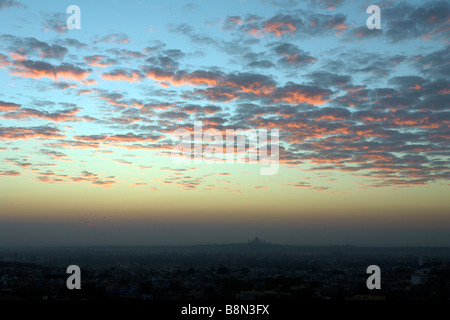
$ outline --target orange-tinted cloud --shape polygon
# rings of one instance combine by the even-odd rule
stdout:
[[[331,93],[331,91],[327,89],[323,89],[315,87],[310,86],[296,85],[289,85],[276,91],[274,97],[274,102],[282,101],[293,104],[308,103],[318,105],[322,105],[329,101],[329,97]]]
[[[14,63],[14,67],[10,72],[14,75],[36,79],[39,79],[45,77],[52,79],[55,81],[59,81],[60,78],[67,80],[71,80],[80,81],[84,80],[90,75],[90,71],[86,70],[73,66],[69,64],[63,64],[59,66],[55,66],[46,62],[29,60],[25,60],[23,61],[17,61]]]
[[[21,61],[26,60],[27,56],[26,54],[18,52],[12,52],[9,54],[12,59],[17,61]]]
[[[121,142],[125,143],[136,142],[143,142],[148,141],[155,142],[159,140],[165,136],[152,136],[136,135],[132,133],[127,134],[121,134],[110,136],[97,135],[85,136],[75,136],[74,138],[78,140],[93,142]]]
[[[122,70],[116,70],[109,73],[106,73],[102,74],[102,78],[106,80],[113,81],[124,81],[132,83],[135,83],[140,82],[143,77],[141,73],[137,71],[129,72]]]
[[[0,139],[5,140],[14,140],[25,139],[42,138],[50,139],[57,138],[64,138],[65,136],[61,134],[59,130],[56,128],[48,126],[42,126],[38,127],[32,127],[28,128],[20,127],[0,127]]]
[[[224,83],[224,85],[239,89],[240,91],[248,93],[252,93],[256,95],[268,95],[272,93],[276,88],[275,84],[267,78],[264,78],[259,75],[247,74],[238,74],[236,75],[232,75],[228,77],[228,78]]]
[[[10,171],[0,171],[0,176],[21,176],[21,173],[17,171],[13,170],[8,170]]]
[[[85,149],[95,149],[100,148],[100,147],[99,143],[93,142],[87,142],[71,140],[57,140],[59,141],[54,143],[50,143],[47,145],[51,147],[62,148],[66,148]]]
[[[239,98],[239,94],[236,92],[232,90],[227,90],[227,88],[222,89],[220,88],[210,88],[206,89],[199,89],[194,91],[193,94],[194,96],[199,95],[204,97],[211,101],[216,101],[223,102],[227,103],[235,99]]]
[[[196,71],[188,74],[182,73],[178,73],[176,74],[172,72],[161,70],[163,69],[151,69],[147,70],[146,74],[147,78],[150,78],[156,81],[167,83],[173,86],[181,86],[183,85],[196,86],[200,85],[215,86],[219,85],[222,80],[222,75],[216,73],[204,71]]]
[[[165,71],[161,69],[151,69],[146,72],[147,79],[148,78],[150,78],[156,81],[163,82],[170,82],[172,81],[174,77],[174,73],[172,72]]]
[[[263,30],[268,32],[273,33],[278,37],[280,37],[285,34],[288,33],[292,34],[293,32],[297,30],[295,26],[291,23],[290,22],[278,21],[272,21],[268,20],[264,24]]]
[[[14,110],[20,108],[20,105],[15,103],[1,101],[0,99],[0,111],[10,110]]]
[[[178,82],[179,85],[183,84],[187,84],[195,86],[198,85],[202,85],[215,86],[219,85],[220,81],[221,81],[221,77],[219,74],[211,72],[201,71],[197,71],[187,75],[178,81],[175,81],[176,84]]]
[[[57,112],[52,113],[48,112],[44,112],[34,109],[28,108],[24,108],[15,112],[11,112],[3,115],[2,117],[6,119],[17,119],[36,118],[45,119],[57,122],[70,121],[78,121],[81,119],[75,116],[81,109],[79,108],[73,108]]]
[[[84,61],[93,67],[108,67],[114,64],[116,62],[111,59],[105,56],[99,55],[95,55],[93,56],[88,56],[84,58]]]
[[[128,43],[132,41],[126,34],[110,34],[105,36],[100,39],[96,39],[96,42],[111,42],[117,44],[124,44]]]

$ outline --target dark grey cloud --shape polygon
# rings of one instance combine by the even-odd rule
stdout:
[[[42,25],[46,31],[54,31],[60,34],[64,34],[67,33],[67,27],[66,23],[67,21],[67,17],[68,17],[66,13],[56,12],[58,13],[51,13],[43,12],[42,15]]]
[[[26,119],[35,118],[48,120],[57,122],[68,121],[79,121],[80,119],[75,115],[82,109],[75,107],[68,109],[54,112],[42,111],[36,109],[30,108],[21,108],[17,110],[3,114],[2,117],[6,119]]]
[[[47,59],[56,59],[63,60],[68,52],[67,48],[57,44],[50,44],[46,42],[41,41],[31,37],[23,38],[5,34],[1,36],[1,40],[5,43],[2,44],[11,52],[27,56],[32,56]]]
[[[356,27],[349,29],[349,30],[346,34],[346,36],[345,41],[362,40],[366,40],[378,37],[384,35],[384,29],[371,29],[367,28],[367,26],[363,25],[365,26]]]
[[[427,54],[417,55],[412,58],[413,65],[423,74],[430,77],[437,78],[443,78],[448,80],[450,76],[450,64],[447,62],[450,61],[450,45],[448,45],[444,48]]]
[[[194,30],[191,26],[185,23],[181,24],[175,25],[168,25],[169,32],[181,34],[186,36],[193,42],[198,44],[209,45],[217,45],[217,40],[213,38],[208,36],[202,35],[195,31]]]
[[[17,74],[24,77],[37,78],[47,77],[56,81],[61,77],[65,79],[82,80],[86,78],[92,70],[90,69],[83,69],[68,63],[64,63],[60,65],[53,65],[49,63],[41,61],[27,60],[14,61],[14,67],[11,69],[13,74]]]
[[[57,39],[56,38],[55,43],[60,45],[63,46],[76,48],[78,49],[87,47],[88,45],[84,43],[82,43],[75,39],[69,38],[66,38],[62,39]]]
[[[146,57],[145,54],[141,53],[141,52],[124,49],[112,48],[113,49],[108,49],[107,52],[112,54],[123,59],[128,59],[137,58],[137,59]]]
[[[337,8],[343,5],[346,1],[347,0],[309,0],[310,4],[314,6],[318,6],[324,8],[326,8],[332,10]]]
[[[313,63],[317,61],[317,59],[313,57],[293,44],[284,42],[285,43],[274,43],[270,45],[273,51],[276,55],[282,57],[278,59],[278,65],[285,67],[293,68],[300,67],[304,67]]]
[[[275,66],[275,64],[268,60],[255,60],[257,61],[252,61],[247,64],[246,66],[250,68],[256,68],[265,69],[274,68]]]
[[[3,9],[15,7],[20,8],[26,8],[26,6],[21,3],[17,1],[11,0],[0,0],[0,10],[4,10]]]
[[[352,76],[348,75],[344,75],[331,73],[326,71],[314,71],[314,72],[306,74],[307,78],[311,79],[311,85],[321,85],[325,87],[346,87],[352,83]]]
[[[423,40],[436,39],[444,40],[449,38],[450,32],[448,20],[450,15],[450,3],[447,1],[430,1],[415,7],[407,2],[400,2],[383,8],[383,23],[386,29],[385,34],[391,41],[395,42],[404,41],[410,39],[418,39],[422,38]]]
[[[179,62],[168,56],[164,55],[157,55],[159,56],[154,56],[150,57],[145,60],[147,64],[155,68],[160,68],[169,71],[174,71],[178,70],[179,66]]]
[[[293,14],[285,14],[279,13],[267,19],[257,16],[250,17],[228,16],[224,23],[224,30],[233,31],[239,31],[257,38],[269,35],[274,37],[283,38],[289,37],[302,38],[307,37],[307,38],[324,36],[334,34],[339,35],[347,30],[349,26],[347,22],[347,17],[341,13],[333,14],[320,14],[302,10],[291,10]]]
[[[381,21],[381,29],[368,29],[365,25],[355,26],[347,29],[345,41],[357,41],[369,39],[376,37],[381,39],[386,38],[392,43],[402,42],[409,40],[420,40],[424,41],[433,40],[447,41],[450,35],[450,30],[448,21],[450,13],[450,5],[448,1],[430,1],[417,5],[402,1],[397,2],[391,1],[380,4],[382,16]]]
[[[379,81],[380,78],[388,77],[401,63],[407,61],[408,56],[399,54],[395,55],[388,55],[365,51],[354,51],[341,50],[329,55],[329,58],[322,60],[322,69],[339,74],[349,74],[353,75],[357,74],[361,74],[365,75],[365,83],[376,81]]]

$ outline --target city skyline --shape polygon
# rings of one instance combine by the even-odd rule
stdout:
[[[375,3],[349,0],[335,1],[126,1],[0,1],[0,246],[211,244],[243,242],[256,236],[280,244],[380,246],[450,246],[449,155],[449,74],[450,5],[448,1],[400,1]],[[175,163],[171,152],[177,144],[176,129],[194,133],[195,122],[224,135],[227,130],[279,130],[279,166],[274,174],[261,175],[262,163]],[[366,9],[373,4],[381,8],[381,29],[368,29]],[[68,29],[69,5],[80,7],[80,29]]]

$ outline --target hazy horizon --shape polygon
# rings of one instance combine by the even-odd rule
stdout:
[[[260,226],[254,225],[248,225],[202,224],[179,224],[171,223],[152,225],[146,224],[120,223],[116,224],[110,223],[97,226],[93,225],[87,228],[85,224],[27,222],[2,222],[0,226],[0,242],[2,246],[74,246],[145,245],[183,245],[245,243],[250,239],[257,237],[271,243],[291,245],[326,245],[383,246],[391,247],[402,246],[430,246],[441,247],[450,246],[450,236],[446,227],[425,229],[420,228],[367,228],[323,226],[321,227],[307,228],[297,225]]]

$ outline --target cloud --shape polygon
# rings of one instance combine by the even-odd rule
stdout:
[[[324,8],[325,8],[329,10],[334,10],[339,7],[343,5],[345,2],[345,0],[309,0],[310,5],[311,5],[314,7],[319,6],[317,7]]]
[[[334,10],[339,7],[343,6],[347,1],[345,0],[308,0],[306,4],[308,8],[313,7],[311,8],[317,9],[315,8],[330,10]],[[263,3],[268,3],[275,6],[281,7],[287,9],[292,9],[301,3],[297,0],[262,0]]]
[[[361,27],[350,28],[346,38],[345,37],[345,41],[361,40],[365,40],[373,38],[382,36],[384,31],[382,30],[384,29],[368,29],[367,26],[359,26]]]
[[[321,85],[324,87],[344,88],[348,88],[348,87],[352,82],[352,75],[345,75],[337,74],[325,71],[315,71],[307,74],[306,75],[307,78],[311,79],[311,85]]]
[[[177,70],[179,66],[179,62],[174,59],[174,58],[178,59],[182,57],[184,54],[180,55],[182,56],[175,55],[172,57],[165,55],[159,54],[161,55],[157,55],[147,58],[145,61],[154,68],[160,68],[169,71],[175,71]]]
[[[93,185],[100,186],[104,188],[110,188],[118,183],[115,181],[116,177],[114,176],[101,177],[99,174],[95,174],[87,171],[82,171],[79,176],[71,176],[67,174],[56,174],[55,172],[47,170],[48,171],[39,172],[36,178],[38,181],[51,184],[58,183],[65,183],[84,182],[88,182]]]
[[[91,70],[87,69],[83,69],[72,65],[67,63],[64,63],[58,66],[53,65],[45,62],[40,61],[26,60],[21,61],[15,61],[10,71],[14,75],[36,79],[39,79],[45,77],[58,81],[60,79],[80,81],[85,80],[90,74]]]
[[[275,82],[268,76],[255,73],[235,73],[225,74],[217,72],[201,71],[196,71],[189,73],[182,71],[175,73],[162,71],[161,69],[150,69],[146,71],[147,77],[164,83],[176,86],[188,85],[191,86],[208,86],[212,88],[204,89],[195,89],[192,95],[201,95],[207,97],[213,101],[230,101],[239,97],[239,92],[250,93],[257,95],[268,95],[276,89]]]
[[[112,54],[123,60],[131,61],[134,59],[141,59],[146,57],[146,55],[142,53],[137,51],[133,51],[125,49],[111,48],[112,49],[108,49],[107,52]]]
[[[26,156],[23,160],[14,158],[6,158],[5,161],[8,162],[13,163],[15,165],[25,169],[32,166],[33,164],[27,160]]]
[[[108,136],[104,135],[100,135],[78,136],[73,136],[77,140],[92,142],[113,143],[121,142],[123,143],[138,142],[147,142],[145,141],[155,142],[163,138],[163,136],[143,135],[138,135],[132,133],[120,134]]]
[[[144,76],[141,72],[137,70],[129,71],[122,69],[116,69],[112,71],[107,73],[102,74],[102,78],[106,80],[113,81],[124,81],[132,83],[140,82],[144,77]]]
[[[180,86],[184,85],[195,86],[199,85],[216,86],[223,80],[223,74],[221,73],[205,71],[200,70],[189,73],[182,71],[176,73],[158,68],[147,68],[146,73],[147,78],[150,78],[156,81],[167,83],[174,86]]]
[[[88,64],[93,67],[108,67],[113,65],[117,63],[116,62],[115,60],[105,56],[101,55],[95,55],[93,56],[88,56],[84,58],[84,61]]]
[[[324,191],[330,188],[328,187],[322,187],[311,185],[310,183],[306,182],[298,182],[295,184],[284,184],[287,186],[306,189],[317,191]]]
[[[447,45],[445,48],[437,50],[427,54],[421,55],[417,55],[412,58],[412,62],[415,67],[423,74],[433,78],[443,78],[448,80],[450,77],[450,65],[448,62],[450,58],[450,45]]]
[[[61,152],[49,150],[43,149],[39,152],[43,154],[44,154],[53,158],[53,160],[58,159],[60,159],[68,157],[68,155]]]
[[[20,8],[26,8],[26,6],[17,1],[11,0],[0,0],[0,10],[4,10],[3,9],[15,7]]]
[[[219,42],[215,39],[209,36],[199,35],[201,34],[196,33],[190,25],[183,23],[184,24],[174,25],[168,25],[169,31],[173,33],[177,33],[182,34],[188,37],[192,42],[204,45],[211,46],[217,46]]]
[[[0,54],[0,68],[3,69],[10,65],[11,63],[9,59],[6,55],[2,54]]]
[[[131,42],[132,41],[126,34],[122,33],[115,33],[117,34],[112,34],[106,35],[101,38],[96,37],[94,43],[99,43],[101,42],[106,43],[110,42],[114,44],[126,44]]]
[[[50,143],[46,144],[50,147],[57,148],[64,148],[83,149],[97,149],[101,147],[100,143],[94,142],[86,142],[66,139],[64,140],[61,139],[54,143]]]
[[[234,100],[240,97],[240,96],[235,89],[229,88],[214,87],[214,88],[201,89],[197,89],[193,91],[191,95],[185,94],[183,98],[189,99],[189,98],[193,99],[199,96],[206,99],[210,101],[219,102],[223,102],[227,103]]]
[[[384,33],[392,42],[400,42],[412,39],[421,39],[425,41],[433,39],[440,40],[448,40],[450,33],[450,27],[448,21],[450,13],[450,4],[446,1],[429,1],[416,7],[412,4],[405,2],[395,3],[391,6],[383,7],[383,23],[386,29]]]
[[[407,61],[407,56],[400,54],[386,55],[373,52],[349,50],[337,50],[324,60],[320,69],[333,73],[353,75],[358,74],[362,75],[366,77],[359,85],[364,85],[372,81],[379,82],[380,77],[387,77],[399,67],[401,63]]]
[[[224,85],[234,88],[236,88],[240,91],[247,93],[252,93],[256,95],[268,95],[272,93],[276,89],[276,85],[274,80],[270,77],[265,75],[254,73],[238,73],[234,74],[229,74],[224,81]]]
[[[71,47],[78,49],[84,48],[88,47],[88,45],[84,43],[82,43],[75,39],[66,37],[63,39],[57,39],[53,42],[62,46]]]
[[[275,66],[275,64],[270,61],[266,59],[262,60],[257,60],[249,62],[246,66],[250,68],[256,68],[265,69],[274,68]]]
[[[0,100],[0,111],[5,111],[14,110],[20,108],[21,105],[15,103],[9,102],[5,102]]]
[[[43,81],[32,81],[11,77],[12,90],[4,93],[0,102],[0,117],[4,120],[0,129],[0,139],[12,154],[16,139],[33,139],[38,155],[53,162],[74,160],[74,164],[88,162],[89,156],[100,158],[123,149],[167,156],[174,145],[169,138],[174,130],[184,128],[192,133],[194,121],[203,121],[204,129],[214,128],[222,132],[228,128],[239,129],[280,129],[280,162],[285,165],[294,165],[322,176],[334,171],[356,176],[369,187],[417,185],[448,178],[448,148],[450,117],[448,102],[450,91],[449,47],[444,43],[446,4],[432,2],[416,5],[408,3],[386,3],[383,9],[383,29],[378,32],[369,32],[363,23],[351,26],[349,20],[355,17],[337,13],[331,6],[342,6],[343,2],[320,1],[308,2],[308,10],[296,9],[302,4],[286,1],[277,1],[287,10],[264,17],[256,15],[231,15],[211,25],[202,26],[203,30],[222,28],[219,34],[203,34],[192,24],[170,25],[168,30],[183,35],[195,43],[191,51],[169,48],[161,41],[153,41],[143,49],[138,47],[128,48],[131,39],[123,33],[96,36],[92,48],[72,38],[40,39],[5,34],[1,36],[0,66],[14,75]],[[84,182],[99,186],[112,186],[121,180],[88,171],[63,174],[47,170],[36,174],[39,181],[51,183]],[[192,190],[206,184],[205,177],[196,177],[183,171],[170,171],[174,174],[160,182]],[[340,43],[375,37],[389,40],[373,51],[351,43],[346,46],[334,46],[340,40],[319,38],[342,36]],[[20,82],[32,85],[50,97],[43,99],[29,94],[17,99]],[[301,182],[285,184],[293,188],[332,191],[330,187]],[[27,168],[32,161],[8,155],[7,165]],[[410,23],[411,30],[391,30],[391,23]],[[76,105],[57,103],[62,93],[68,99],[76,99]],[[55,126],[14,126],[22,121],[27,123],[51,123]],[[414,50],[401,50],[393,43],[407,41]],[[66,150],[89,155],[82,158],[68,158]],[[126,165],[134,164],[116,155],[109,160]],[[58,19],[48,13],[48,26],[53,21],[56,32]],[[405,9],[398,13],[399,21],[394,21],[393,8]],[[419,46],[424,36],[436,41]],[[93,112],[83,116],[79,105]],[[90,121],[89,126],[80,126],[82,121]],[[38,163],[34,161],[30,169],[37,169]],[[417,23],[412,25],[412,17],[417,17]],[[136,164],[132,169],[145,169]],[[214,60],[208,55],[218,53]],[[200,52],[204,45],[209,48]],[[93,85],[88,89],[81,86]]]
[[[218,112],[222,111],[222,108],[217,106],[207,106],[203,108],[204,112],[208,114],[214,114]]]
[[[126,165],[130,166],[133,165],[133,162],[128,161],[121,159],[113,159],[113,161],[117,163]]]
[[[277,16],[271,19],[264,21],[262,31],[256,31],[250,34],[255,36],[259,36],[260,32],[267,32],[275,34],[278,38],[285,34],[291,34],[298,29],[295,27],[296,21],[289,21],[289,16]]]
[[[275,92],[273,96],[275,102],[281,101],[293,104],[307,103],[321,105],[327,102],[332,92],[331,90],[321,88],[316,86],[312,86],[302,85],[291,83],[287,83],[284,87],[280,88]]]
[[[283,57],[278,60],[278,64],[287,67],[295,67],[299,66],[304,67],[318,60],[307,54],[307,53],[300,49],[295,45],[288,43],[274,43],[272,49],[277,55]]]
[[[25,139],[42,138],[49,139],[60,138],[64,138],[65,136],[61,134],[60,130],[56,128],[48,126],[27,127],[6,127],[0,126],[0,140],[16,140]]]
[[[61,82],[57,82],[50,85],[53,87],[60,90],[65,90],[70,88],[74,88],[78,86],[74,83]],[[85,84],[84,82],[83,80],[83,84]]]
[[[280,14],[268,19],[264,20],[259,17],[258,18],[254,17],[246,19],[245,23],[237,24],[236,26],[239,30],[244,32],[254,37],[263,37],[268,34],[275,36],[279,38],[285,35],[292,35],[303,25],[303,21],[300,19],[291,15],[284,15]]]
[[[258,38],[267,36],[267,35],[279,38],[287,39],[290,37],[315,37],[326,36],[334,33],[338,37],[349,28],[346,16],[342,14],[319,14],[297,9],[295,9],[293,14],[278,14],[268,19],[260,17],[253,17],[241,18],[238,16],[233,16],[234,22],[229,16],[225,21],[225,25],[224,30],[238,30],[242,32]],[[241,23],[233,23],[238,20]]]
[[[224,26],[223,29],[228,30],[233,29],[237,26],[235,25],[240,25],[244,23],[245,21],[239,16],[227,16],[225,19],[224,24],[223,22]]]
[[[10,56],[15,60],[25,60],[28,56],[41,58],[63,60],[67,53],[68,53],[68,49],[66,47],[56,44],[51,44],[36,39],[32,37],[23,38],[14,36],[14,35],[5,34],[1,36],[1,40],[8,46],[6,46],[10,52]]]
[[[13,170],[9,170],[7,171],[0,171],[0,176],[21,176],[21,173],[17,171]]]
[[[101,186],[105,188],[109,188],[114,185],[117,185],[116,181],[112,180],[96,180],[91,182],[92,184]]]
[[[40,111],[35,109],[29,108],[22,108],[14,112],[6,113],[2,115],[3,118],[8,119],[18,119],[37,118],[50,120],[56,122],[75,121],[79,121],[82,119],[75,115],[82,109],[74,107],[70,109],[54,112],[50,112]]]
[[[66,20],[67,22],[67,15],[64,13],[43,13],[42,26],[43,26],[45,31],[51,30],[56,32],[60,34],[65,34],[67,31]]]

